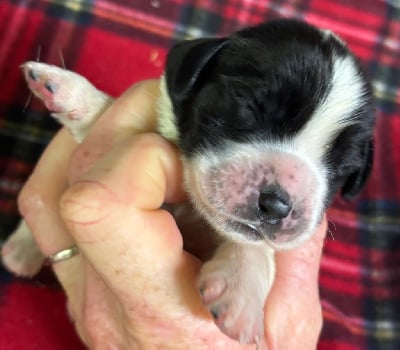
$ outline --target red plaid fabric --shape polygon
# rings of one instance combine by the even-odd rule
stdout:
[[[116,96],[133,83],[139,80],[160,75],[166,53],[173,43],[182,38],[227,34],[241,27],[278,17],[295,17],[334,31],[342,37],[361,60],[372,80],[376,98],[377,121],[374,170],[366,189],[357,201],[345,204],[339,197],[328,212],[330,224],[325,246],[320,276],[320,287],[324,316],[324,325],[319,345],[319,350],[363,350],[400,349],[400,82],[400,0],[131,0],[1,0],[0,7],[0,237],[4,238],[14,228],[17,221],[16,196],[39,156],[58,126],[48,115],[40,103],[33,101],[28,108],[23,108],[29,96],[19,68],[24,61],[39,59],[44,62],[61,65],[60,51],[67,68],[81,73],[103,90]],[[0,271],[0,350],[23,349],[77,349],[81,347],[66,316],[62,293],[38,283],[18,280]]]

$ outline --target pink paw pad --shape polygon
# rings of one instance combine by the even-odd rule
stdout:
[[[211,303],[217,299],[223,294],[226,289],[227,285],[225,280],[223,279],[210,279],[205,282],[200,288],[200,292],[202,299],[203,303],[206,305]]]
[[[35,96],[42,100],[46,107],[51,112],[51,116],[68,129],[77,142],[82,142],[91,126],[96,120],[100,114],[112,101],[111,97],[98,90],[84,77],[76,73],[56,66],[38,62],[31,61],[25,63],[21,66],[26,81],[29,88]]]
[[[55,100],[55,95],[58,89],[58,85],[56,81],[52,79],[51,74],[47,73],[40,67],[34,67],[32,63],[27,63],[22,66],[26,80],[30,89],[37,97],[41,99],[49,111],[54,112],[63,112],[62,107],[58,106]]]

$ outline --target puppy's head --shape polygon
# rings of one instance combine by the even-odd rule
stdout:
[[[214,228],[230,239],[252,241],[266,240],[276,248],[294,247],[312,234],[336,191],[341,188],[343,197],[351,198],[358,194],[367,179],[372,163],[372,130],[374,121],[370,89],[357,61],[341,40],[329,32],[320,30],[301,22],[289,20],[279,20],[242,30],[226,38],[201,39],[181,42],[172,49],[167,59],[166,72],[162,82],[159,127],[160,132],[179,146],[184,160],[186,187],[199,211]]]

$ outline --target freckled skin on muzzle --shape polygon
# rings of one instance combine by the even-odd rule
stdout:
[[[324,200],[325,191],[321,179],[307,163],[299,157],[289,152],[270,150],[266,146],[264,151],[258,151],[255,146],[251,152],[251,147],[246,146],[242,152],[240,144],[235,151],[213,162],[209,156],[190,163],[187,173],[191,183],[197,182],[192,193],[196,202],[201,202],[204,212],[210,222],[214,222],[216,230],[234,240],[254,241],[265,240],[276,246],[289,244],[302,239],[302,235],[306,236],[314,229],[322,210],[321,204]],[[231,150],[236,147],[230,146]]]

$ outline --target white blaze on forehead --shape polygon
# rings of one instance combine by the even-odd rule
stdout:
[[[293,139],[293,147],[297,150],[311,158],[312,162],[318,162],[326,151],[326,147],[343,128],[353,123],[352,116],[361,106],[363,102],[364,86],[362,78],[357,70],[356,65],[352,57],[337,57],[334,59],[332,76],[329,90],[326,96],[317,107],[307,123]]]

